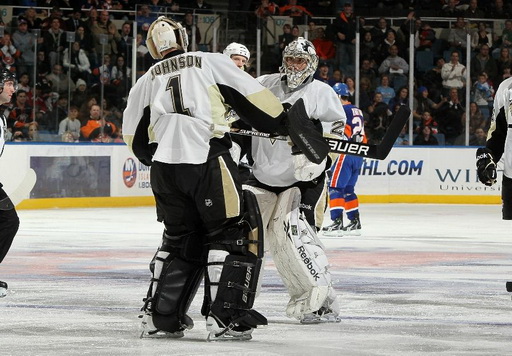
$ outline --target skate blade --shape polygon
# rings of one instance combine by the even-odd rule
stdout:
[[[217,336],[220,332],[211,331],[208,336],[207,339],[208,342],[223,341],[247,341],[252,339],[252,337],[251,333],[241,332],[237,332],[229,331],[221,335]]]
[[[184,337],[184,335],[183,331],[174,332],[174,333],[162,331],[161,330],[155,331],[147,331],[145,330],[141,332],[140,336],[141,340],[143,338],[149,338],[158,339],[169,338],[176,339]]]
[[[356,230],[344,231],[344,236],[361,236],[361,230],[359,229],[360,230]]]
[[[0,289],[0,298],[6,297],[7,295],[7,290],[3,289]]]
[[[322,234],[323,236],[332,237],[343,237],[345,233],[340,231],[323,231]]]

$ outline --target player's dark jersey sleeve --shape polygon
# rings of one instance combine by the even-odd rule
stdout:
[[[506,120],[505,111],[504,107],[502,107],[494,122],[491,123],[491,127],[489,131],[486,147],[490,149],[494,158],[495,162],[498,162],[503,154],[504,150],[506,137],[508,128],[508,125]]]

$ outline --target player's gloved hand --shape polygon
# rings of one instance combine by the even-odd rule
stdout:
[[[294,177],[299,181],[311,181],[319,176],[327,169],[326,166],[327,157],[319,164],[312,163],[304,154],[300,153],[298,154],[293,154],[294,170]]]
[[[478,148],[476,154],[476,162],[478,178],[481,182],[487,186],[491,186],[497,182],[497,176],[496,165],[493,159],[491,150],[485,148]]]
[[[271,137],[282,136],[288,136],[289,133],[288,128],[289,123],[288,122],[287,114],[283,114],[277,127],[274,132],[271,133]]]

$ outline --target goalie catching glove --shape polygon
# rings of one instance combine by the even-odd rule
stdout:
[[[497,182],[497,174],[496,165],[493,158],[491,149],[486,148],[478,148],[476,154],[477,163],[476,161],[478,178],[481,182],[487,186],[491,186]]]

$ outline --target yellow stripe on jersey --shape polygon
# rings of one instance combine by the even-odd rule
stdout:
[[[235,183],[231,174],[222,156],[218,157],[222,179],[224,198],[225,202],[226,216],[228,218],[236,217],[241,214],[240,207],[241,204],[240,199]]]

